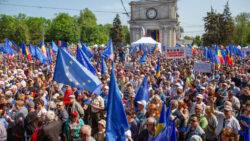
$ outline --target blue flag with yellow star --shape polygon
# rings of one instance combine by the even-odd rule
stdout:
[[[87,69],[80,64],[74,57],[69,54],[66,50],[59,48],[58,51],[56,64],[54,72],[54,76],[53,80],[54,80],[59,83],[62,83],[66,85],[71,85],[69,86],[77,88],[81,90],[86,90],[93,93],[100,94],[101,86],[101,82],[98,78],[98,77],[94,75]]]
[[[115,75],[114,64],[112,66],[111,75],[110,73],[109,91],[107,105],[106,130],[106,141],[125,141],[126,139],[125,133],[128,128],[129,130],[129,125],[127,120],[125,111],[123,105],[121,96],[121,92],[119,89]]]

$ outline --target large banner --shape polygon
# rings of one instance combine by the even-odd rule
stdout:
[[[173,47],[169,48],[166,48],[166,53],[167,59],[179,59],[187,57],[186,56],[185,52],[185,48],[177,47]]]
[[[197,72],[209,73],[212,72],[212,64],[204,62],[196,61],[194,64],[194,71]]]

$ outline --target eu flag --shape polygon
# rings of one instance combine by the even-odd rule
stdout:
[[[98,77],[94,75],[87,69],[80,64],[74,57],[69,54],[66,50],[59,48],[58,51],[56,64],[54,72],[54,76],[53,80],[57,81],[58,83],[62,83],[66,85],[71,85],[69,86],[77,88],[81,90],[86,90],[93,93],[100,94],[101,86],[101,82],[98,78]]]
[[[177,141],[176,132],[175,127],[176,129],[175,124],[175,122],[171,121],[172,122],[169,122],[163,130],[154,140],[155,141]]]
[[[40,49],[41,48],[35,47],[35,58],[39,60],[41,63],[46,64],[47,60],[47,57],[45,57]],[[45,49],[45,51],[46,51],[46,50]]]
[[[76,57],[77,61],[78,61],[86,68],[95,75],[96,75],[96,71],[94,67],[91,63],[88,57],[84,54],[82,50],[78,47],[77,50]]]
[[[14,49],[12,47],[13,44],[12,43],[7,37],[5,40],[4,48],[3,49],[3,53],[13,55],[16,53]]]
[[[52,50],[55,52],[58,52],[58,47],[54,41],[52,41],[51,46],[52,46]]]
[[[110,78],[109,87],[109,91],[107,105],[107,109],[106,128],[106,141],[126,141],[125,132],[129,127],[129,125],[126,116],[124,108],[122,103],[121,94],[118,85],[116,81],[114,69],[114,64],[112,67]]]
[[[105,60],[102,56],[101,58],[101,75],[105,75],[107,72],[107,67],[105,61]]]
[[[158,56],[158,60],[156,70],[156,77],[159,78],[161,74],[160,73],[160,68],[161,70],[160,66],[161,68],[160,62],[160,58]]]
[[[147,59],[147,51],[144,51],[144,52],[140,59],[140,64],[142,64],[142,65],[146,63]]]
[[[93,56],[93,54],[89,49],[87,45],[88,44],[82,43],[82,51],[86,54],[88,58],[92,58]]]
[[[52,53],[51,55],[52,49],[50,47],[46,48],[46,50],[47,60],[49,64],[52,64]]]
[[[30,43],[29,49],[32,56],[36,56],[36,48],[35,50],[36,47],[31,44]]]
[[[104,50],[102,54],[102,55],[105,59],[109,59],[108,58],[112,60],[114,59],[113,45],[112,40],[113,39],[109,39],[109,41],[106,48]]]
[[[149,99],[148,83],[148,78],[149,77],[145,76],[136,94],[135,98],[134,102],[135,100],[135,105],[137,101],[143,100],[148,101]]]

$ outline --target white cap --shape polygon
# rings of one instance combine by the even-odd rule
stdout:
[[[145,100],[139,100],[141,101],[137,101],[137,103],[143,105],[144,107],[145,108],[146,108],[146,104],[147,105]]]
[[[197,97],[198,98],[203,99],[203,95],[202,94],[198,94]]]
[[[26,87],[26,81],[22,80],[21,83],[22,87]]]
[[[55,119],[56,115],[55,114],[53,111],[48,111],[46,114],[47,119],[50,121],[56,120]]]

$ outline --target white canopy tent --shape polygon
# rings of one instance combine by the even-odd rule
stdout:
[[[161,43],[160,43],[156,41],[150,37],[142,37],[142,38],[132,43],[131,42],[131,47],[134,51],[135,48],[137,51],[143,48],[144,49],[150,50],[151,49],[155,47],[156,46],[159,50],[161,53]]]

